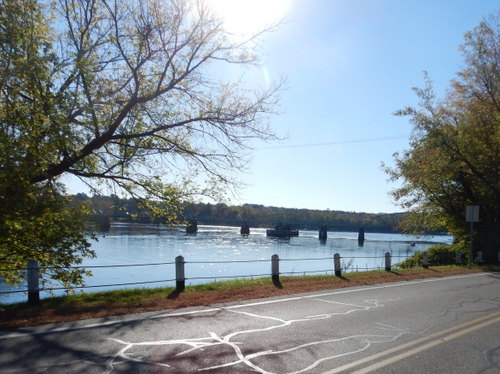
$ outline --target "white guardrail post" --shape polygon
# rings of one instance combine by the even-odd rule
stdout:
[[[334,266],[335,276],[340,277],[341,277],[341,266],[340,255],[339,253],[335,253],[334,256]]]
[[[385,255],[385,271],[391,272],[391,254],[388,252],[386,252]]]
[[[28,296],[28,303],[32,305],[36,305],[40,303],[39,286],[39,269],[40,267],[38,261],[34,260],[29,260],[27,266],[27,274]]]
[[[183,256],[178,255],[175,259],[176,280],[176,290],[179,291],[183,291],[185,288],[185,279],[184,264],[184,260]]]
[[[276,254],[275,254],[271,256],[271,268],[272,280],[274,284],[280,283],[279,278],[280,273],[279,268],[279,256]]]
[[[40,302],[40,266],[38,261],[30,260],[27,264],[27,278],[28,304],[35,305]],[[185,288],[185,262],[183,256],[180,255],[175,258],[175,269],[176,291],[181,293]],[[281,288],[280,279],[280,259],[277,253],[271,256],[271,274],[273,283]],[[335,253],[333,257],[334,267],[334,274],[338,277],[342,276],[341,254]],[[385,271],[391,271],[392,267],[392,256],[390,252],[386,252],[384,257],[385,261]],[[429,268],[429,257],[427,252],[423,252],[423,259],[422,264],[424,268]],[[476,262],[483,263],[483,253],[479,250],[477,253]],[[461,253],[456,252],[456,263],[461,264]],[[500,263],[500,252],[499,250],[498,258]],[[152,264],[143,264],[147,266]],[[123,267],[128,265],[119,265]]]
[[[482,265],[484,264],[483,253],[482,251],[478,251],[477,253],[476,262],[478,265]]]
[[[423,252],[423,259],[422,264],[423,268],[428,269],[429,267],[429,261],[428,254],[427,252]]]

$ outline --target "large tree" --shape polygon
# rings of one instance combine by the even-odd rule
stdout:
[[[0,262],[22,267],[29,258],[56,268],[51,277],[71,283],[75,281],[78,273],[66,274],[63,268],[92,254],[82,228],[87,211],[83,205],[68,206],[60,177],[71,174],[95,189],[106,188],[139,199],[157,214],[173,220],[181,203],[196,194],[215,196],[236,183],[233,172],[245,166],[248,147],[253,138],[269,140],[275,137],[267,125],[267,116],[275,111],[280,83],[258,91],[247,88],[238,81],[234,82],[217,79],[224,64],[250,65],[259,61],[253,50],[256,35],[244,41],[232,38],[201,0],[55,0],[0,0]],[[50,238],[40,234],[49,228],[53,234]],[[55,252],[66,255],[62,261]]]
[[[475,224],[474,251],[482,250],[488,263],[498,260],[496,252],[500,249],[500,42],[500,13],[497,12],[484,20],[473,30],[465,34],[465,43],[461,46],[466,66],[452,83],[445,100],[437,101],[429,81],[424,89],[415,89],[421,100],[420,107],[401,110],[396,114],[409,116],[414,126],[409,151],[395,155],[396,167],[386,169],[394,180],[402,180],[402,186],[393,191],[393,195],[402,207],[410,210],[406,223],[406,229],[414,229],[445,227],[458,241],[468,245],[471,225],[466,222],[466,205],[480,205],[480,222]]]

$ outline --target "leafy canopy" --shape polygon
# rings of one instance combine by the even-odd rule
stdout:
[[[0,5],[0,188],[0,261],[22,267],[29,258],[39,260],[43,265],[60,266],[53,278],[71,283],[77,279],[61,268],[92,254],[84,232],[88,208],[80,204],[69,206],[60,177],[71,174],[98,192],[104,189],[137,198],[155,214],[172,222],[184,202],[199,194],[218,198],[237,183],[235,172],[245,167],[251,139],[270,140],[276,138],[267,123],[268,116],[275,112],[281,83],[259,90],[246,89],[241,82],[223,81],[216,78],[222,66],[229,64],[251,65],[259,61],[253,50],[258,34],[245,41],[235,41],[225,32],[222,24],[200,0],[58,0],[51,2],[32,0],[1,0]],[[17,277],[1,274],[11,280]]]
[[[403,207],[409,210],[405,227],[409,231],[417,232],[421,229],[445,227],[458,241],[465,242],[469,240],[470,224],[465,221],[466,205],[480,205],[482,221],[475,226],[477,248],[485,251],[489,261],[496,261],[496,251],[499,246],[500,218],[500,181],[498,177],[500,168],[500,11],[481,22],[474,30],[465,34],[465,42],[462,47],[466,67],[459,72],[444,100],[437,101],[428,78],[424,89],[414,89],[421,100],[420,108],[407,108],[395,114],[409,116],[414,127],[409,150],[401,154],[395,154],[396,167],[386,169],[392,179],[402,181],[402,186],[393,191],[394,198]]]

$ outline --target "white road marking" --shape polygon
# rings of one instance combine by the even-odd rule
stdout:
[[[355,304],[345,303],[332,300],[328,300],[316,298],[313,300],[318,301],[328,303],[338,304],[347,306],[351,306],[360,308],[364,308],[363,307]]]
[[[387,359],[353,372],[357,374],[365,374],[378,369],[435,346],[449,341],[469,333],[488,326],[495,323],[500,322],[500,312],[496,312],[461,324],[415,340],[366,357],[323,373],[324,374],[337,374],[364,364],[374,361],[390,354],[416,346],[422,343],[426,344],[420,346],[391,357]],[[455,332],[457,329],[462,331]],[[431,340],[427,343],[424,342]]]
[[[133,321],[142,321],[162,318],[198,315],[205,313],[204,317],[211,317],[206,313],[217,312],[232,313],[249,318],[253,325],[243,324],[247,327],[237,331],[231,330],[224,333],[198,329],[199,337],[138,341],[128,341],[109,337],[108,341],[116,343],[106,346],[113,349],[115,353],[103,357],[107,360],[103,364],[106,373],[111,373],[121,365],[131,362],[179,370],[185,369],[202,371],[233,367],[235,371],[242,365],[260,374],[272,374],[269,370],[269,357],[277,357],[282,360],[303,354],[308,358],[290,368],[289,374],[298,374],[306,372],[329,360],[353,355],[365,351],[376,344],[395,342],[406,334],[424,335],[422,331],[416,331],[378,323],[373,326],[374,331],[350,336],[336,336],[334,329],[319,337],[314,334],[307,335],[308,327],[320,321],[359,312],[361,318],[371,310],[384,307],[378,300],[366,300],[352,304],[338,302],[324,298],[328,296],[447,280],[451,280],[486,274],[473,275],[448,277],[381,285],[319,293],[310,293],[298,296],[268,300],[244,304],[239,304],[175,313],[169,313],[141,318]],[[489,315],[410,342],[372,356],[366,361],[362,359],[343,366],[342,370],[355,369],[363,363],[387,366],[394,361],[386,356],[394,352],[399,358],[408,352],[401,352],[402,348],[409,352],[426,349],[463,333],[457,329],[477,329],[487,323],[491,325],[491,317],[500,320],[500,311],[495,315]],[[297,300],[309,300],[313,303],[323,303],[324,308],[331,309],[322,314],[309,316],[303,311],[299,316],[289,320],[259,313],[254,310],[248,311],[240,308],[288,302]],[[297,340],[292,339],[285,345],[272,337],[283,335],[295,336],[299,331],[305,331],[305,336]],[[255,350],[254,343],[256,338],[270,342],[264,346],[260,345]],[[131,339],[138,339],[139,335],[134,335],[132,330],[129,335]],[[201,359],[194,361],[190,359],[194,354]],[[126,323],[132,320],[118,321],[109,322]],[[78,330],[82,328],[73,328],[65,331]],[[273,331],[280,330],[280,334],[276,335]],[[286,309],[292,305],[283,305]],[[333,306],[327,308],[326,303]],[[100,327],[98,323],[92,327]]]
[[[175,313],[166,313],[143,317],[92,323],[85,325],[66,327],[58,327],[47,330],[37,331],[19,331],[0,335],[0,340],[26,337],[40,335],[75,331],[110,326],[120,324],[124,324],[163,318],[179,317],[228,310],[257,306],[280,303],[316,298],[320,298],[330,296],[368,291],[372,291],[381,289],[408,286],[419,284],[460,279],[481,276],[488,276],[490,273],[476,273],[470,274],[444,277],[423,279],[423,280],[406,281],[369,286],[357,288],[351,288],[319,294],[317,293],[300,296],[284,298],[280,298],[250,303],[232,305],[221,307],[215,307],[190,311],[186,311]]]
[[[314,322],[320,319],[328,319],[340,315],[345,315],[355,312],[364,312],[374,308],[378,308],[384,306],[375,301],[365,301],[366,306],[359,305],[349,310],[324,314],[320,316],[306,316],[298,319],[286,320],[248,312],[236,310],[230,312],[262,320],[263,319],[279,323],[271,326],[232,332],[224,336],[219,336],[214,332],[209,332],[210,338],[205,337],[194,339],[180,339],[138,342],[129,342],[116,339],[108,339],[123,345],[121,349],[107,361],[106,365],[109,374],[115,365],[123,363],[115,360],[119,358],[125,359],[129,358],[135,362],[141,362],[141,358],[134,358],[126,352],[134,347],[187,345],[191,347],[170,357],[178,358],[184,354],[216,346],[227,346],[234,352],[235,360],[221,364],[213,364],[208,367],[199,368],[198,371],[212,370],[239,365],[244,365],[261,374],[272,374],[252,360],[261,359],[261,365],[267,362],[263,357],[274,355],[286,354],[303,349],[325,345],[333,345],[348,341],[361,347],[314,360],[307,366],[288,374],[298,374],[310,370],[325,361],[340,357],[351,355],[366,350],[373,344],[390,342],[396,340],[401,336],[412,332],[395,328],[386,327],[385,330],[392,330],[393,334],[364,334],[309,342],[285,349],[279,350],[268,350],[245,354],[242,350],[246,340],[232,341],[236,336],[268,332],[272,330],[287,328],[294,324]],[[144,364],[155,365],[149,360],[144,360]],[[331,346],[328,350],[339,351]],[[166,351],[163,356],[167,355]]]

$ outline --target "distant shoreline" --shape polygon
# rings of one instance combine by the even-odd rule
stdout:
[[[443,231],[426,232],[425,234],[417,235],[406,234],[401,230],[388,230],[382,231],[375,228],[371,229],[365,229],[365,233],[386,234],[399,234],[417,237],[434,236],[449,236],[449,234]],[[122,224],[127,225],[147,226],[164,227],[176,227],[182,229],[187,226],[184,224],[177,224],[170,226],[168,226],[162,223],[129,221],[130,220],[116,220],[110,222],[110,225],[118,225]],[[341,232],[358,233],[360,228],[355,226],[343,227],[333,226],[335,227],[327,227],[327,232]],[[202,226],[219,227],[229,227],[240,228],[242,224],[241,223],[225,224],[220,224],[206,223],[202,221],[197,221],[198,225]],[[305,231],[319,231],[320,227],[315,227],[311,228],[306,226],[293,226],[294,229]],[[254,228],[263,229],[269,229],[273,227],[269,225],[262,225],[258,226],[250,226],[250,229]],[[417,240],[411,240],[415,243],[424,243],[422,244],[434,243],[433,241]]]

